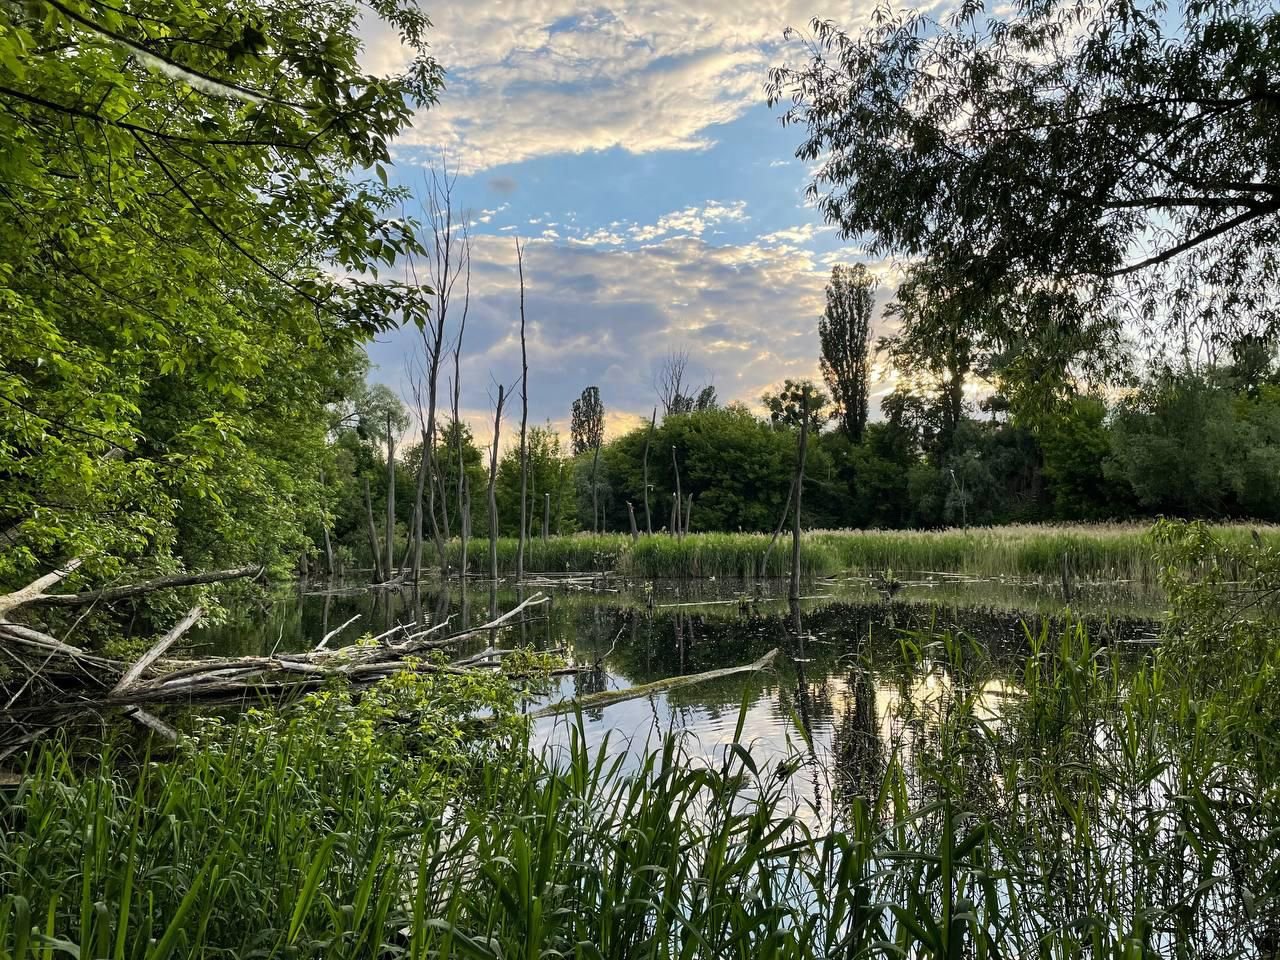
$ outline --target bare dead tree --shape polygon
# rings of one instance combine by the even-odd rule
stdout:
[[[495,585],[498,578],[497,546],[498,532],[498,523],[496,493],[496,481],[498,469],[498,453],[502,412],[505,400],[505,388],[499,384],[495,413],[493,439],[490,449],[490,462],[488,482],[488,502],[489,562],[490,580]]]
[[[672,458],[675,475],[675,481],[676,489],[675,493],[674,518],[674,526],[673,531],[679,540],[682,538],[682,533],[681,508],[682,504],[680,475],[676,452],[676,448],[673,444],[672,449]]]
[[[426,482],[435,470],[434,445],[436,430],[438,383],[445,345],[446,322],[453,292],[460,277],[467,276],[469,300],[470,242],[466,215],[456,216],[453,194],[458,174],[450,172],[447,161],[442,160],[439,170],[432,168],[425,181],[425,206],[432,247],[427,263],[427,276],[434,300],[434,316],[420,330],[427,377],[427,409],[423,457],[417,487],[419,504],[425,491],[428,503],[417,511],[418,520],[415,530],[414,578],[420,573],[423,535],[421,524],[423,513],[429,518],[432,538],[436,546],[442,576],[447,568],[444,539],[437,518],[435,507],[436,484]]]
[[[381,563],[381,546],[379,542],[372,505],[368,478],[363,479],[363,491],[366,509],[367,531],[369,537],[373,568],[374,579],[379,581],[384,580]]]
[[[799,601],[801,518],[801,507],[810,418],[809,401],[809,386],[806,382],[802,389],[802,409],[801,428],[794,488],[794,514],[791,574],[789,600]]]
[[[519,303],[521,358],[521,403],[522,407],[519,446],[520,478],[520,526],[516,562],[517,583],[524,579],[524,558],[528,532],[527,508],[528,488],[528,450],[527,441],[528,395],[527,388],[528,372],[526,341],[525,290],[523,262],[523,250],[518,236],[515,241],[520,293]]]
[[[598,500],[598,488],[597,475],[600,450],[600,444],[598,441],[594,449],[591,474],[591,487],[593,514],[593,533],[603,532],[599,529],[600,523]]]
[[[467,575],[468,544],[471,536],[470,488],[465,467],[463,436],[460,415],[460,357],[469,309],[471,276],[470,235],[464,230],[465,264],[462,313],[452,352],[453,362],[453,376],[451,386],[451,409],[457,470],[457,494],[458,498],[461,557],[460,577],[464,582]]]
[[[647,535],[653,535],[650,511],[649,488],[650,490],[648,466],[649,451],[656,426],[656,416],[657,410],[655,406],[651,419],[650,427],[646,437],[643,456],[643,474],[645,523]]]
[[[542,531],[542,540],[545,541],[549,538],[550,516],[550,493],[544,493],[544,505]]]
[[[386,579],[390,580],[395,575],[394,558],[395,504],[395,441],[391,414],[388,410],[386,417],[387,437],[387,498],[385,555],[386,559]]]
[[[682,399],[685,395],[685,377],[690,355],[686,350],[672,350],[664,359],[654,378],[654,384],[665,416],[677,412],[681,412]]]

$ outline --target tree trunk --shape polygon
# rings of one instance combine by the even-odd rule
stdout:
[[[544,542],[549,539],[550,514],[550,493],[544,493],[544,506],[542,532],[542,538]]]
[[[802,492],[807,449],[809,422],[809,387],[805,385],[802,394],[802,416],[794,494],[794,513],[791,576],[789,598],[794,601],[798,601],[800,594],[800,553]]]
[[[416,480],[414,507],[410,530],[402,567],[411,565],[413,582],[417,583],[420,579],[422,562],[423,524],[423,500],[428,467],[426,431],[422,430],[423,448]]]
[[[682,503],[680,476],[675,446],[673,444],[672,449],[672,454],[673,466],[675,470],[675,483],[676,487],[674,509],[674,532],[678,539],[682,539],[681,507]]]
[[[498,577],[497,545],[498,533],[498,522],[496,496],[496,479],[498,467],[498,450],[500,438],[500,427],[502,410],[504,403],[504,387],[500,384],[495,414],[493,439],[490,455],[490,468],[488,482],[489,569],[491,583],[496,584]]]
[[[367,531],[369,536],[373,568],[374,581],[378,582],[383,579],[381,567],[381,547],[378,537],[371,501],[369,483],[367,477],[363,479],[363,490],[366,509],[367,525]]]
[[[516,572],[517,582],[524,579],[524,559],[526,543],[528,536],[527,502],[528,492],[528,463],[527,430],[528,409],[527,380],[528,373],[526,343],[525,298],[525,289],[523,269],[523,254],[518,237],[516,244],[520,291],[520,335],[522,368],[521,373],[521,393],[522,409],[519,447],[520,469],[520,505],[519,514],[520,522],[516,561]]]
[[[386,561],[386,580],[392,579],[395,574],[394,568],[395,480],[395,445],[392,429],[391,415],[389,411],[386,418],[387,436],[387,500],[385,553]]]
[[[593,513],[593,534],[599,534],[599,520],[598,501],[597,474],[600,446],[597,444],[594,452],[591,476],[591,486]]]
[[[694,496],[691,492],[687,498],[687,503],[684,516],[683,529],[684,534],[689,534],[690,530],[690,519]]]
[[[327,522],[322,525],[322,531],[325,551],[327,572],[331,578],[335,573],[335,568],[334,553],[328,524]],[[325,475],[323,471],[320,471],[320,484],[322,488],[325,486]]]
[[[627,503],[630,525],[631,534],[633,541],[638,540],[638,531],[634,509],[632,504],[629,500]]]
[[[650,428],[647,434],[643,455],[643,489],[646,533],[652,535],[652,528],[650,511],[649,488],[649,473],[648,468],[650,447],[656,424],[656,406],[652,412]]]

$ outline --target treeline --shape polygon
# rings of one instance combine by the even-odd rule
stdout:
[[[1229,365],[1202,373],[1162,371],[1129,388],[1076,396],[1035,418],[1011,414],[998,394],[974,402],[948,433],[937,395],[900,389],[885,397],[883,418],[865,424],[861,441],[852,441],[817,387],[810,415],[825,427],[811,439],[803,504],[804,525],[811,528],[925,528],[1014,522],[1116,520],[1160,515],[1280,520],[1280,372],[1272,365]],[[776,409],[771,417],[758,416],[741,403],[671,413],[599,445],[583,447],[577,454],[550,425],[531,428],[529,436],[529,536],[560,535],[583,531],[627,533],[634,513],[638,532],[671,533],[678,471],[684,517],[692,532],[729,531],[772,532],[782,519],[796,458],[800,391],[792,384],[764,399]],[[369,481],[374,515],[384,517],[386,463],[380,427],[390,406],[403,423],[398,400],[387,388],[374,388],[334,442],[333,537],[343,563],[368,565],[370,553],[362,485]],[[499,533],[517,537],[520,481],[518,450],[513,447],[499,460],[496,487]],[[456,470],[444,451],[453,449],[459,428],[473,489],[487,484],[487,461],[468,428],[448,423],[438,439],[444,489],[456,484]],[[406,542],[421,448],[411,446],[395,464],[398,542]],[[442,496],[439,524],[456,535],[459,525],[455,507]],[[487,530],[486,506],[478,499],[472,529]]]

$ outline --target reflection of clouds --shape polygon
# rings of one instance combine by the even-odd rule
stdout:
[[[403,147],[447,148],[465,173],[545,155],[620,148],[639,154],[659,150],[698,150],[714,143],[714,126],[731,121],[762,101],[766,68],[802,52],[800,46],[783,44],[782,33],[787,26],[805,27],[814,11],[806,0],[691,0],[682,4],[605,0],[587,12],[571,0],[523,0],[519,3],[480,0],[472,3],[439,5],[431,11],[433,53],[449,72],[441,103],[423,114],[401,143]],[[366,32],[365,67],[376,72],[393,71],[405,63],[405,53],[393,30],[371,28]],[[861,24],[872,5],[864,0],[843,0],[822,14],[850,24]]]

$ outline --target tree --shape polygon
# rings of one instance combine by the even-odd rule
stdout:
[[[571,423],[571,447],[574,457],[599,447],[603,441],[604,423],[604,407],[600,397],[599,388],[595,386],[590,386],[584,389],[579,399],[573,401]]]
[[[689,359],[687,350],[673,350],[667,354],[655,375],[654,385],[658,394],[664,417],[676,413],[689,412],[686,405],[690,404],[690,398],[684,392],[684,379]]]
[[[816,433],[833,417],[829,407],[830,401],[826,394],[816,388],[811,381],[786,379],[782,387],[775,393],[765,393],[760,400],[769,411],[772,424],[799,429],[803,422],[803,412],[807,409],[809,416],[809,429]]]
[[[822,372],[835,403],[845,433],[854,443],[861,442],[868,416],[869,346],[870,325],[877,282],[862,263],[852,267],[835,266],[826,289],[826,307],[824,315],[819,321]]]
[[[714,385],[707,385],[697,388],[685,382],[689,359],[687,350],[671,351],[663,361],[654,379],[655,388],[658,393],[664,416],[714,409],[718,402]]]
[[[797,156],[816,165],[809,196],[846,237],[866,237],[872,253],[893,253],[927,261],[995,309],[971,313],[965,321],[1003,340],[1037,341],[1035,334],[1062,324],[1083,337],[1075,346],[1098,352],[1129,305],[1132,318],[1180,325],[1208,319],[1202,336],[1215,336],[1221,324],[1271,326],[1280,273],[1280,141],[1277,31],[1280,15],[1268,0],[1141,0],[1087,5],[1065,0],[998,8],[977,1],[963,5],[945,22],[933,21],[927,8],[904,12],[881,10],[865,30],[850,34],[829,22],[815,22],[811,62],[770,72],[769,101],[790,101],[782,121],[805,130]]]
[[[964,386],[979,357],[969,321],[971,304],[961,291],[940,288],[936,276],[918,266],[910,271],[900,286],[887,313],[898,322],[898,333],[882,339],[880,345],[902,382],[933,406],[929,419],[934,421],[929,444],[937,452],[945,452],[965,412]]]
[[[420,291],[376,275],[419,246],[412,224],[399,215],[400,192],[384,185],[387,143],[438,91],[441,72],[425,51],[427,21],[413,3],[390,0],[363,12],[354,4],[215,0],[188,3],[59,1],[6,5],[0,42],[0,327],[0,531],[10,546],[0,557],[0,579],[68,555],[87,557],[82,574],[115,575],[126,563],[168,568],[245,557],[279,565],[294,562],[324,511],[318,480],[325,459],[326,407],[358,378],[358,345],[369,333],[425,316]],[[398,30],[410,54],[400,76],[370,77],[358,62],[357,20],[367,12]]]

